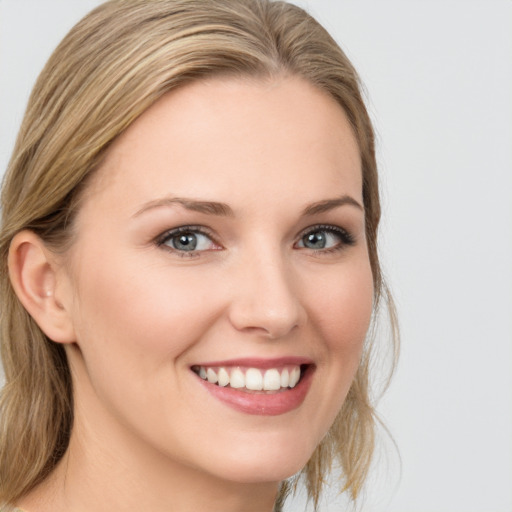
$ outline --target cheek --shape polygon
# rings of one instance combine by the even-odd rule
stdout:
[[[101,354],[103,361],[111,358],[121,370],[121,362],[127,363],[133,371],[152,373],[164,361],[177,357],[199,338],[201,334],[214,319],[221,306],[205,285],[199,271],[172,272],[158,263],[148,266],[141,265],[139,258],[116,258],[110,254],[110,261],[103,259],[102,265],[97,265],[95,275],[79,275],[79,299],[75,314],[78,325],[78,341],[85,356]]]
[[[162,447],[173,436],[169,432],[179,430],[181,423],[175,419],[177,409],[183,422],[194,406],[183,398],[188,396],[187,381],[182,377],[189,372],[182,355],[198,343],[218,315],[220,301],[210,293],[198,271],[174,272],[160,264],[142,265],[140,259],[126,257],[121,260],[110,254],[111,261],[104,261],[93,275],[79,275],[79,301],[76,308],[77,334],[81,355],[77,363],[75,392],[83,404],[82,409],[89,411],[86,416],[109,425],[111,421],[130,424],[143,436]],[[160,425],[149,428],[147,424]],[[147,423],[144,418],[153,419]],[[166,445],[168,450],[175,449]]]
[[[340,353],[346,355],[352,354],[359,357],[370,322],[373,308],[373,282],[371,268],[367,261],[362,260],[330,275],[326,275],[322,281],[315,283],[316,292],[310,291],[311,315],[316,319],[315,323],[322,332],[322,336],[330,351],[334,354]]]
[[[323,392],[317,403],[318,411],[323,410],[325,422],[322,427],[322,433],[326,432],[341,408],[358,369],[363,348],[373,311],[373,282],[371,269],[369,263],[361,260],[352,265],[348,265],[331,276],[326,275],[323,281],[317,284],[322,284],[323,292],[311,293],[311,320],[317,331],[318,338],[323,340],[325,354],[319,374],[322,378]]]

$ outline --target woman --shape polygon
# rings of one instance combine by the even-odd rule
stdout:
[[[1,405],[0,501],[30,512],[94,510],[228,510],[262,511],[279,510],[294,481],[288,479],[302,470],[310,498],[317,504],[322,483],[335,460],[343,470],[342,486],[355,500],[366,477],[373,449],[375,415],[369,397],[370,325],[385,292],[375,244],[380,211],[372,128],[360,94],[357,75],[340,48],[313,19],[296,6],[263,0],[113,0],[97,8],[70,32],[53,54],[35,86],[5,180],[2,198],[2,350],[6,379]]]

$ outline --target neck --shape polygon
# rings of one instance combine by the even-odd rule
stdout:
[[[91,510],[98,512],[139,512],[141,508],[161,512],[188,512],[192,510],[208,510],[212,512],[272,512],[278,486],[273,483],[251,484],[225,481],[212,475],[208,475],[189,467],[155,461],[145,457],[138,457],[134,450],[116,456],[116,450],[91,450],[91,444],[73,434],[69,448],[64,457],[50,477],[18,504],[28,512],[83,512]]]
[[[97,415],[93,414],[94,420],[88,419],[91,415],[80,414],[79,409],[75,414],[73,430],[67,452],[56,468],[47,479],[17,504],[27,512],[84,512],[92,510],[96,512],[139,512],[141,508],[158,512],[189,512],[193,510],[207,510],[211,512],[272,512],[278,489],[278,482],[247,483],[227,481],[214,475],[171,459],[165,454],[150,448],[124,428],[112,428],[112,423],[105,429],[100,429]]]

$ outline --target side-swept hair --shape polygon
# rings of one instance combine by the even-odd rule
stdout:
[[[35,231],[52,249],[63,250],[71,241],[74,220],[85,182],[99,165],[113,140],[164,94],[187,83],[219,75],[264,78],[286,75],[297,75],[332,96],[346,112],[359,146],[362,164],[366,234],[374,285],[374,313],[387,295],[377,254],[377,228],[381,217],[373,129],[362,98],[358,77],[347,57],[322,26],[300,8],[280,1],[260,0],[111,0],[92,11],[70,31],[51,56],[34,87],[3,184],[0,242],[1,346],[6,382],[0,398],[0,503],[13,503],[48,476],[66,451],[73,422],[73,398],[70,372],[63,347],[47,338],[19,302],[8,279],[7,257],[13,236],[24,228]],[[374,445],[375,415],[369,389],[369,370],[373,341],[369,337],[356,375],[345,402],[329,432],[313,454],[303,471],[309,495],[317,504],[323,482],[335,460],[343,470],[342,489],[356,499],[368,472]],[[292,484],[284,482],[277,503],[281,503]],[[392,303],[388,304],[394,320]]]

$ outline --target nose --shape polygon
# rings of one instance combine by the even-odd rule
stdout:
[[[238,331],[249,332],[262,335],[270,339],[276,339],[284,337],[304,322],[305,314],[291,269],[280,257],[261,257],[252,259],[240,268],[237,273],[237,279],[233,279],[232,298],[229,311],[230,322]]]

